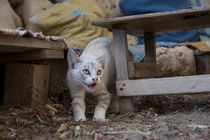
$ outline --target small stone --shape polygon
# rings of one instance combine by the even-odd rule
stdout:
[[[10,113],[14,116],[17,116],[17,113],[15,112]]]
[[[101,138],[104,136],[100,133],[98,133],[98,137]]]
[[[196,128],[202,129],[206,129],[209,128],[205,125],[201,125],[193,124],[189,124],[191,125],[187,125],[187,127],[194,131]]]
[[[138,138],[133,138],[130,140],[141,140]]]
[[[0,131],[1,133],[4,129],[4,126],[2,125],[0,125]]]
[[[165,126],[166,124],[166,122],[158,122],[157,126]]]
[[[154,110],[152,109],[154,108],[149,108],[150,111]]]
[[[81,128],[78,124],[75,128],[74,132],[74,136],[76,136],[77,137],[80,133],[80,128]]]
[[[84,129],[82,131],[82,135],[86,136],[90,136],[90,132]]]
[[[180,136],[181,136],[184,134],[182,133],[177,134]]]
[[[68,131],[63,133],[60,135],[60,138],[64,138],[69,137],[67,136],[71,133]]]

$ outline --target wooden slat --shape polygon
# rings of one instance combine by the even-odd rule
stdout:
[[[199,75],[195,76],[189,76],[179,77],[165,78],[145,79],[141,80],[117,81],[117,88],[118,96],[130,96],[149,95],[169,94],[192,93],[201,93],[210,92],[210,75]]]
[[[0,63],[7,62],[25,61],[41,60],[48,59],[64,59],[64,51],[60,50],[36,50],[34,51],[24,52],[18,53],[2,54],[0,54]]]
[[[47,97],[48,93],[49,82],[50,76],[50,66],[48,65],[34,65],[33,86],[32,96],[31,105],[30,105],[32,108],[38,106],[38,105],[42,105],[46,104]]]
[[[195,56],[196,64],[196,68],[197,74],[210,74],[210,54],[201,54],[203,55]]]
[[[144,34],[145,51],[145,55],[144,62],[155,63],[156,65],[156,52],[155,37],[155,33],[151,32],[147,32],[145,33]]]
[[[160,66],[158,64],[150,63],[140,63],[128,62],[129,76],[129,78],[133,79],[142,78],[160,77],[161,75],[160,70]]]
[[[35,39],[31,38],[27,38],[14,36],[0,35],[0,53],[5,53],[22,52],[31,50],[44,49],[49,49],[64,50],[65,48],[66,47],[64,42],[62,41],[50,41]]]
[[[38,65],[30,64],[12,63],[8,63],[6,66],[5,80],[3,104],[8,105],[22,105],[30,107],[36,107],[37,105],[41,105],[45,104],[45,101],[47,97],[48,92],[48,88],[50,71],[50,66],[48,65]]]
[[[0,63],[0,105],[4,104],[3,103],[3,99],[4,87],[4,81],[5,73],[5,69],[6,65],[4,63]]]
[[[33,82],[33,65],[17,64],[7,64],[6,67],[5,79],[4,96],[3,104],[6,105],[23,105],[30,106],[31,102]]]
[[[127,35],[125,31],[121,30],[113,30],[113,39],[115,51],[115,60],[116,68],[117,80],[128,80],[129,78],[128,74],[128,70],[127,63],[128,59],[132,59],[131,58],[129,55],[128,50],[127,39]],[[119,101],[119,105],[120,113],[124,114],[125,113],[129,112],[133,112],[134,109],[132,99],[130,98],[120,98]]]
[[[203,8],[189,9],[174,11],[166,12],[162,12],[146,14],[130,16],[120,17],[101,20],[91,22],[93,23],[91,24],[111,29],[115,28],[118,29],[122,29],[127,30],[127,33],[138,36],[140,35],[144,35],[144,32],[152,32],[159,33],[172,32],[181,30],[185,30],[203,28],[210,27],[210,22],[206,19],[210,19],[210,9],[208,6],[207,8]]]

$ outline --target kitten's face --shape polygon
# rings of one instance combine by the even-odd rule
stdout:
[[[80,82],[88,92],[94,92],[96,88],[101,81],[102,76],[103,74],[103,70],[101,64],[97,62],[80,62],[82,63],[78,63],[75,67],[78,71],[77,75],[80,81]]]
[[[103,76],[103,69],[105,61],[105,56],[102,56],[98,58],[95,60],[90,61],[90,60],[85,61],[81,61],[79,57],[70,49],[68,53],[68,62],[72,77],[74,77],[74,80],[76,80],[76,82],[81,84],[88,92],[94,92],[99,84],[100,84],[102,80],[101,79]]]

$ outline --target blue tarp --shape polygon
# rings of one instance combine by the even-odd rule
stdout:
[[[171,11],[175,10],[184,9],[190,6],[188,0],[120,0],[120,1],[119,5],[122,11],[126,16],[133,15],[149,13],[158,12]],[[186,31],[173,32],[169,33],[161,34],[156,35],[156,42],[177,42],[177,43],[189,41],[199,41],[199,35],[198,30],[190,30]],[[144,41],[143,37],[139,37],[139,39],[140,43],[144,43]]]

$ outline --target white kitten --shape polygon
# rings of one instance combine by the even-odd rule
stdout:
[[[68,52],[68,65],[69,67],[67,75],[67,83],[71,94],[72,100],[72,105],[74,117],[75,121],[86,121],[85,112],[85,103],[84,101],[86,93],[91,93],[97,98],[98,102],[97,106],[96,106],[93,118],[94,121],[106,121],[105,117],[106,111],[110,102],[110,94],[107,89],[110,85],[114,84],[115,76],[115,67],[113,55],[114,54],[112,44],[112,40],[107,38],[97,38],[99,39],[92,40],[87,46],[80,57],[76,56],[73,50],[70,48]]]

